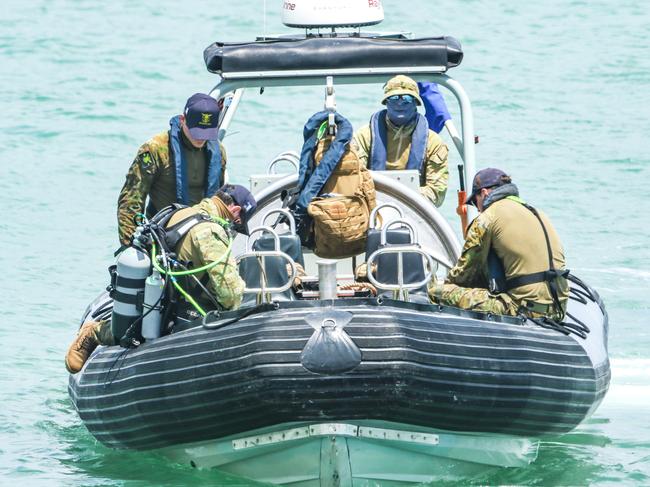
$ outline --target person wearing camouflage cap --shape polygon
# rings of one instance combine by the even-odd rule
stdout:
[[[523,314],[532,318],[547,317],[560,322],[564,317],[568,295],[568,286],[563,247],[555,229],[546,215],[523,201],[518,195],[518,189],[507,174],[497,168],[485,168],[474,176],[472,191],[466,202],[476,206],[480,212],[478,217],[470,224],[462,253],[455,266],[449,271],[445,282],[438,282],[434,277],[429,287],[429,297],[433,302],[466,309],[502,315],[514,315]]]
[[[150,217],[159,210],[175,202],[190,205],[195,204],[205,197],[213,195],[217,189],[225,183],[226,175],[226,153],[224,147],[218,142],[218,123],[220,111],[218,102],[208,95],[196,93],[187,100],[183,114],[173,117],[170,121],[170,129],[155,136],[141,146],[127,174],[125,183],[119,195],[117,213],[119,238],[122,245],[128,245],[136,226],[134,220],[137,214],[144,214],[147,197],[146,215]]]
[[[417,83],[412,79],[403,75],[398,75],[389,80],[384,86],[384,94],[381,102],[387,107],[373,114],[369,124],[354,134],[353,146],[363,163],[371,170],[392,170],[415,169],[420,172],[420,192],[436,206],[441,206],[446,195],[448,180],[448,169],[447,165],[448,149],[438,134],[429,129],[426,119],[418,112],[417,107],[423,105]]]
[[[225,185],[217,191],[214,196],[201,200],[198,204],[178,210],[173,214],[166,225],[167,230],[180,222],[187,222],[190,217],[199,214],[207,218],[196,223],[181,239],[176,246],[177,259],[182,262],[191,262],[190,268],[198,268],[219,260],[220,262],[206,271],[194,275],[210,293],[208,297],[196,280],[186,277],[179,278],[182,287],[205,311],[215,309],[231,310],[240,307],[244,290],[244,282],[240,276],[233,255],[228,251],[231,237],[224,226],[230,222],[234,228],[243,233],[248,233],[247,222],[256,209],[256,202],[253,196],[245,187],[237,185]],[[65,364],[68,371],[73,374],[80,371],[90,355],[98,345],[115,345],[115,338],[111,330],[111,320],[87,321],[80,329],[77,336],[69,348],[65,358]],[[176,315],[186,319],[192,319],[200,317],[181,294],[176,307]]]

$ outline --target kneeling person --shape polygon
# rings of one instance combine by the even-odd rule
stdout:
[[[504,172],[498,169],[488,168],[480,171],[474,176],[472,193],[466,203],[476,205],[480,214],[470,225],[462,252],[456,265],[450,270],[444,283],[432,281],[429,287],[429,297],[434,302],[466,309],[504,315],[517,315],[521,313],[531,317],[548,317],[560,322],[564,317],[568,295],[564,252],[557,233],[546,215],[527,204],[518,197],[518,189]],[[489,283],[501,282],[490,289]]]
[[[190,230],[177,244],[176,253],[179,261],[191,262],[194,269],[222,259],[227,250],[230,238],[220,220],[233,223],[235,230],[245,233],[248,219],[256,209],[255,199],[247,189],[238,185],[224,185],[214,196],[204,199],[196,205],[176,211],[165,227],[169,228],[195,214],[201,214],[208,219],[193,226]],[[196,278],[203,283],[212,296],[207,298],[201,287],[197,285],[190,289],[188,294],[196,301],[209,309],[215,309],[214,300],[221,309],[229,310],[238,308],[241,303],[245,284],[239,275],[233,255],[228,255],[223,261],[202,273],[196,274]],[[90,355],[98,345],[115,345],[115,339],[111,330],[111,320],[103,320],[99,322],[92,321],[84,324],[66,354],[65,363],[69,372],[76,373],[80,370]],[[178,312],[186,317],[191,316],[192,305],[179,295]]]

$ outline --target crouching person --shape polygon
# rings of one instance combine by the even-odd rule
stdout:
[[[196,205],[176,210],[165,226],[167,230],[181,222],[188,221],[195,215],[202,216],[177,243],[175,250],[178,261],[191,263],[189,268],[199,268],[216,261],[221,261],[204,272],[195,274],[197,281],[187,279],[186,291],[191,298],[207,310],[216,308],[230,310],[238,308],[242,299],[245,284],[239,275],[234,258],[231,254],[224,258],[224,254],[228,251],[230,237],[225,227],[229,224],[237,231],[247,234],[247,221],[256,208],[255,199],[247,189],[238,185],[225,185],[213,196],[202,200]],[[76,338],[70,346],[65,358],[66,369],[72,374],[80,371],[88,358],[98,345],[115,345],[116,341],[112,331],[110,320],[85,322],[80,329]],[[193,313],[193,306],[183,296],[179,296],[176,314],[186,318],[197,317]],[[199,281],[203,286],[191,284]],[[209,292],[211,296],[207,296],[204,288]]]
[[[444,283],[433,280],[429,287],[429,297],[434,302],[460,308],[502,315],[516,315],[521,314],[534,318],[546,317],[560,322],[564,317],[568,295],[564,251],[558,236],[548,217],[519,198],[517,188],[502,170],[487,167],[476,174],[473,181],[473,190],[466,203],[477,206],[480,214],[470,225],[462,252],[456,265],[450,270]]]

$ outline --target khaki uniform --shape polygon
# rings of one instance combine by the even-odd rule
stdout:
[[[429,129],[425,158],[423,162],[423,184],[420,188],[421,194],[427,198],[437,207],[441,206],[446,194],[448,183],[448,147],[437,134]],[[387,118],[386,123],[388,141],[386,151],[387,157],[386,170],[402,170],[406,168],[410,151],[412,134],[415,128],[415,124],[403,127],[397,127]],[[357,152],[362,163],[367,166],[369,159],[372,143],[371,126],[367,125],[355,133],[352,146]]]
[[[565,279],[558,279],[559,295],[562,311],[558,314],[553,305],[553,300],[546,281],[521,286],[499,294],[491,294],[488,290],[488,252],[492,247],[503,264],[506,279],[547,270],[549,266],[548,250],[541,225],[533,213],[520,203],[507,199],[503,199],[493,203],[474,220],[470,226],[462,253],[456,265],[449,272],[445,283],[432,283],[429,289],[430,298],[434,301],[461,308],[507,315],[517,315],[521,308],[528,306],[535,311],[526,313],[534,318],[545,315],[562,320],[568,297],[568,284]],[[547,231],[552,249],[554,268],[565,269],[565,259],[562,245],[556,232],[546,215],[538,211]]]
[[[145,201],[148,195],[156,211],[176,202],[176,188],[175,167],[170,157],[169,138],[169,131],[156,135],[140,147],[136,156],[127,174],[125,183],[118,198],[118,223],[119,237],[122,244],[128,244],[131,236],[135,230],[133,219],[137,213],[145,214]],[[190,204],[197,204],[203,197],[206,174],[206,154],[204,150],[190,147],[183,147],[187,155],[188,168],[187,172]],[[221,180],[225,182],[226,154],[223,145],[219,144],[222,160],[222,171]]]
[[[229,240],[226,230],[219,224],[215,222],[206,222],[195,225],[180,242],[176,252],[179,260],[192,262],[192,267],[197,268],[218,260],[226,253]],[[207,271],[209,279],[206,287],[225,310],[237,309],[241,303],[244,289],[244,282],[239,275],[233,255],[229,255],[218,264]],[[205,198],[198,204],[175,213],[166,226],[169,227],[196,213],[202,213],[212,218],[217,217],[223,217],[217,205],[209,198]],[[206,273],[200,273],[195,275],[200,281]],[[195,281],[189,279],[186,281],[192,285]],[[201,296],[197,291],[196,296]],[[205,301],[205,295],[201,298]]]

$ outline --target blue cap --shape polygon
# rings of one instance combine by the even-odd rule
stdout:
[[[241,208],[240,216],[241,222],[240,226],[236,225],[235,228],[242,233],[248,235],[248,230],[247,223],[250,218],[257,208],[257,204],[255,198],[249,190],[243,186],[239,185],[226,184],[218,190],[230,196],[233,200],[235,204]]]
[[[220,109],[217,100],[208,95],[200,93],[196,93],[188,99],[184,110],[185,122],[189,130],[191,137],[197,140],[216,140],[218,137],[218,126]]]
[[[499,169],[493,168],[485,168],[476,173],[473,180],[472,192],[466,201],[466,204],[475,204],[475,198],[481,189],[499,186],[511,182],[511,178],[506,173]]]

